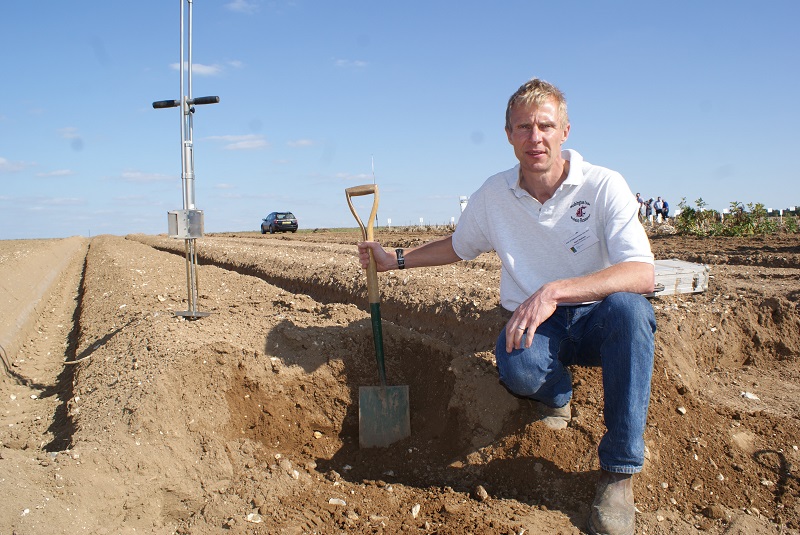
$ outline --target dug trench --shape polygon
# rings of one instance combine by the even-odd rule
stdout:
[[[36,440],[22,440],[25,431],[43,433],[42,424],[3,429],[1,467],[13,462],[18,472],[3,471],[6,482],[33,481],[46,500],[8,523],[21,533],[134,533],[498,533],[583,533],[598,471],[596,445],[603,432],[603,393],[598,369],[574,367],[574,419],[565,431],[545,429],[531,405],[508,394],[498,383],[491,349],[505,319],[496,304],[500,265],[490,255],[454,266],[380,274],[385,348],[390,383],[410,386],[412,435],[388,448],[358,448],[358,387],[378,384],[363,272],[356,264],[352,237],[322,233],[288,237],[241,235],[208,236],[199,241],[200,307],[213,314],[193,322],[173,316],[187,305],[183,243],[163,236],[95,237],[87,252],[71,357],[71,388],[56,416],[64,445],[37,453]],[[652,298],[659,326],[644,470],[635,481],[641,533],[796,533],[800,529],[799,424],[800,252],[794,242],[766,244],[760,253],[738,254],[740,244],[658,237],[653,242],[657,256],[703,261],[711,265],[713,279],[707,293]],[[432,237],[398,232],[380,236],[387,246],[403,246]],[[24,374],[36,347],[34,339],[23,348],[18,372]],[[24,493],[13,493],[12,506],[22,509]],[[735,260],[763,254],[761,264]],[[778,267],[769,267],[769,255],[781,256]]]
[[[495,259],[483,257],[467,265],[466,275],[447,268],[413,281],[398,272],[384,276],[383,311],[392,328],[387,336],[390,373],[398,384],[410,384],[415,410],[412,419],[413,438],[388,452],[366,452],[356,448],[355,385],[375,384],[374,362],[370,358],[369,325],[363,320],[359,327],[362,336],[343,380],[352,386],[340,432],[347,439],[323,467],[351,466],[349,476],[354,481],[381,477],[364,469],[388,470],[406,484],[425,487],[444,484],[469,494],[479,485],[495,490],[498,497],[520,499],[526,503],[585,514],[597,468],[594,447],[602,433],[602,395],[597,370],[576,369],[575,405],[578,417],[565,436],[555,437],[537,424],[531,407],[508,396],[497,384],[490,349],[504,321],[495,294],[500,269]],[[787,270],[759,276],[740,266],[755,263],[751,245],[742,253],[738,243],[724,257],[739,259],[738,263],[721,265],[710,294],[654,299],[660,326],[656,366],[653,390],[648,463],[656,459],[669,470],[652,471],[645,487],[650,506],[672,508],[684,502],[683,514],[700,514],[702,527],[731,518],[731,513],[720,514],[719,503],[784,520],[787,503],[796,515],[797,478],[786,477],[785,469],[796,456],[796,419],[787,430],[779,417],[796,415],[795,406],[764,404],[766,410],[754,410],[741,395],[750,378],[763,381],[777,364],[779,382],[772,393],[779,399],[798,389],[791,379],[797,376],[798,304],[785,298],[778,286],[774,295],[753,292],[753,286],[797,275],[797,247],[765,247],[760,264],[776,263]],[[288,290],[304,289],[319,301],[366,303],[362,276],[353,260],[340,260],[339,255],[354,256],[353,245],[306,243],[290,240],[270,241],[234,236],[236,251],[231,251],[227,237],[220,237],[225,253],[215,254],[217,243],[208,244],[209,258],[227,268],[268,277]],[[404,246],[408,236],[390,236],[386,246]],[[726,392],[707,376],[715,373],[727,379]],[[552,480],[569,484],[562,493],[550,486]],[[789,251],[777,263],[769,252]],[[685,257],[700,261],[696,252],[684,251]],[[756,436],[768,439],[759,449]],[[350,347],[352,336],[339,347]],[[437,399],[420,394],[434,391]],[[243,253],[251,247],[256,258]],[[313,270],[296,269],[304,265],[314,266]],[[420,457],[426,460],[420,474]],[[706,255],[708,244],[699,244]]]

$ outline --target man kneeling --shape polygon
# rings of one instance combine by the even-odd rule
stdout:
[[[589,163],[575,150],[561,150],[570,130],[566,101],[560,89],[537,78],[522,85],[510,98],[506,110],[506,134],[519,164],[490,177],[470,198],[453,235],[407,250],[386,251],[376,242],[359,242],[360,263],[366,269],[371,251],[379,271],[439,265],[470,259],[494,249],[502,262],[500,304],[512,314],[496,344],[496,359],[501,382],[514,394],[535,400],[544,408],[545,424],[558,430],[569,423],[572,386],[568,365],[601,366],[605,399],[604,416],[607,430],[598,447],[601,474],[588,527],[592,534],[633,534],[636,519],[631,475],[641,471],[644,460],[644,433],[650,394],[656,324],[652,305],[641,295],[654,291],[654,260],[646,234],[638,218],[639,205],[621,174]]]

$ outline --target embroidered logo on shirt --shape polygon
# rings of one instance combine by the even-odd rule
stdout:
[[[570,216],[573,221],[578,222],[583,222],[587,221],[590,217],[589,208],[590,204],[585,201],[575,201],[570,207],[571,210],[574,210],[572,215]]]

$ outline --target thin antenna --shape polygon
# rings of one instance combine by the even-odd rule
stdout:
[[[371,155],[371,164],[373,179],[373,185],[377,184],[376,183],[375,176],[374,159],[374,155]],[[376,215],[375,222],[376,228],[379,228],[379,219],[378,214],[376,208]]]

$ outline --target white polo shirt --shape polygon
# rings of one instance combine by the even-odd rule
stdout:
[[[491,177],[471,196],[454,232],[452,242],[456,254],[463,259],[469,260],[494,249],[502,262],[500,293],[501,306],[512,311],[547,282],[589,274],[621,262],[637,261],[654,264],[654,259],[648,238],[637,216],[639,205],[623,177],[617,172],[585,162],[580,154],[573,150],[562,150],[562,156],[570,162],[569,174],[550,200],[541,204],[520,186],[520,165]]]

